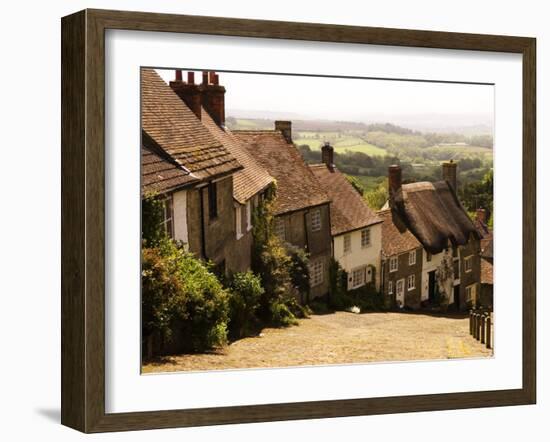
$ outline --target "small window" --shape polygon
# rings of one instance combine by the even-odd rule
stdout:
[[[427,262],[431,262],[432,258],[432,254],[428,252],[426,252],[426,258]]]
[[[390,272],[394,272],[398,270],[398,260],[397,256],[394,256],[390,258],[389,263],[389,270]]]
[[[365,247],[369,247],[371,243],[370,240],[370,228],[366,228],[362,230],[361,231],[361,244],[363,248]]]
[[[313,287],[317,286],[323,283],[324,279],[324,266],[322,260],[318,260],[309,264],[310,282],[310,286]]]
[[[249,231],[252,229],[252,205],[251,200],[248,200],[246,203],[246,230]]]
[[[388,281],[388,294],[393,294],[393,281]]]
[[[321,230],[321,214],[320,209],[316,209],[311,212],[311,230],[315,232]]]
[[[239,205],[235,207],[236,231],[236,238],[239,239],[243,236],[242,229],[242,207]]]
[[[409,254],[408,262],[410,266],[416,264],[416,250],[414,251],[410,251]]]
[[[365,283],[365,273],[366,269],[365,267],[361,267],[352,271],[352,278],[351,285],[353,289],[356,288],[363,286]]]
[[[464,259],[464,271],[467,272],[471,272],[472,270],[472,268],[473,256],[469,256]]]
[[[211,220],[217,218],[218,214],[217,190],[217,183],[211,182],[208,185],[208,195],[209,213],[209,217]]]
[[[407,286],[409,291],[415,289],[415,275],[413,274],[414,275],[409,275],[407,279]]]
[[[286,239],[285,224],[284,219],[280,218],[276,218],[275,221],[275,233],[280,239],[284,241]]]
[[[163,220],[161,223],[163,229],[167,236],[173,237],[173,203],[171,195],[162,200],[163,206]]]
[[[350,234],[346,234],[345,236],[344,234],[343,242],[344,254],[347,254],[351,252],[351,236]]]

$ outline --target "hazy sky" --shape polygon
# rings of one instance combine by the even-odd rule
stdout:
[[[492,126],[494,109],[494,88],[490,85],[455,84],[340,78],[302,77],[285,75],[234,73],[219,72],[220,83],[226,87],[226,116],[261,117],[264,113],[266,118],[324,119],[369,122],[391,122],[418,127],[452,127],[478,125]],[[156,70],[166,81],[174,79],[174,71]],[[195,77],[200,83],[201,73],[196,71]]]

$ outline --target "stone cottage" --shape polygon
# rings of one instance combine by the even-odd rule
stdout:
[[[142,195],[152,190],[163,196],[165,204],[165,217],[164,224],[168,234],[177,240],[182,241],[187,249],[203,259],[214,261],[218,272],[223,273],[239,266],[233,260],[236,230],[233,197],[233,175],[244,168],[221,142],[214,137],[197,116],[152,69],[141,69],[142,152]]]
[[[187,107],[191,110],[210,133],[241,165],[242,169],[232,174],[233,207],[235,224],[234,245],[225,250],[230,270],[234,272],[241,272],[249,270],[251,265],[253,213],[259,202],[261,196],[275,180],[248,152],[241,141],[225,126],[225,88],[219,84],[219,75],[213,72],[203,72],[202,84],[195,84],[194,72],[187,72],[187,82],[183,81],[181,71],[177,70],[175,80],[170,82],[170,87],[184,102]]]
[[[380,257],[382,238],[382,220],[368,206],[363,198],[334,164],[334,148],[326,143],[322,147],[322,163],[309,166],[315,176],[331,200],[330,209],[330,220],[332,240],[332,250],[333,256],[347,274],[347,289],[351,290],[367,285],[372,285],[377,291],[380,287]]]
[[[310,276],[310,298],[326,295],[329,289],[329,267],[331,255],[330,199],[304,161],[292,141],[292,129],[290,121],[275,121],[275,130],[233,131],[234,135],[245,145],[249,153],[276,179],[277,189],[277,196],[274,203],[275,229],[281,239],[306,251],[310,256],[309,270]]]
[[[423,246],[422,263],[421,300],[431,302],[435,300],[436,292],[446,292],[448,303],[459,310],[464,310],[476,303],[480,288],[480,237],[472,221],[459,201],[456,194],[457,182],[456,178],[457,164],[451,160],[442,164],[442,180],[437,182],[421,182],[402,185],[402,174],[400,166],[389,166],[389,196],[388,207],[407,227]],[[437,279],[437,274],[445,276],[445,280]]]
[[[378,216],[382,219],[381,283],[380,289],[384,296],[386,308],[403,308],[418,309],[421,305],[423,246],[407,227],[401,219],[394,211],[387,209],[378,212]]]

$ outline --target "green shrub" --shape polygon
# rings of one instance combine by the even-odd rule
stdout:
[[[164,228],[162,224],[164,220],[164,202],[162,197],[155,193],[147,193],[142,200],[142,240],[145,247],[156,247],[167,240],[167,236]]]
[[[370,311],[380,311],[385,309],[384,302],[384,298],[383,294],[377,291],[371,286],[367,285],[354,290],[347,292],[352,304],[358,306],[361,310],[361,312]]]
[[[147,336],[157,330],[167,336],[176,331],[183,337],[181,344],[181,351],[201,351],[227,344],[227,327],[229,307],[227,293],[208,266],[171,242],[164,242],[162,247],[142,248],[142,295],[143,335]]]
[[[245,273],[237,273],[232,276],[230,287],[230,295],[229,299],[230,317],[229,327],[231,335],[236,338],[240,338],[249,334],[253,325],[257,321],[256,316],[256,311],[260,304],[260,298],[265,293],[259,277],[249,271]]]
[[[303,249],[285,242],[284,246],[287,253],[290,257],[289,273],[291,282],[301,299],[302,303],[309,301],[310,288],[309,261],[309,256]]]
[[[287,305],[283,302],[275,301],[270,304],[270,308],[271,318],[273,325],[285,327],[287,326],[296,325],[298,322],[296,318]]]

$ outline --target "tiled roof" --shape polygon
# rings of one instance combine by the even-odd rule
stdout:
[[[142,127],[175,161],[188,169],[200,180],[214,178],[232,173],[242,168],[238,162],[222,145],[201,123],[195,115],[161,78],[153,69],[141,69],[141,93]]]
[[[481,283],[484,284],[488,284],[493,285],[493,265],[489,260],[482,258],[481,261]]]
[[[309,166],[313,173],[327,193],[331,201],[330,209],[331,217],[331,233],[333,236],[368,226],[383,221],[368,206],[366,202],[350,183],[342,173],[335,168],[331,171],[324,163]]]
[[[397,214],[391,210],[382,210],[376,213],[383,220],[382,227],[382,252],[387,257],[400,254],[412,250],[422,247],[422,245],[406,226]]]
[[[244,168],[233,175],[233,193],[234,197],[239,203],[243,204],[253,196],[263,190],[275,180],[260,163],[254,159],[242,142],[234,135],[228,129],[224,129],[217,125],[206,111],[202,108],[201,116],[201,120],[204,125],[210,132],[237,160]]]
[[[469,240],[471,234],[479,236],[472,221],[460,203],[452,189],[446,181],[432,182],[421,182],[403,185],[396,195],[394,201],[389,204],[399,215],[414,234],[421,242],[426,250],[431,253],[438,253],[448,246],[449,239],[454,245],[465,245]]]
[[[491,230],[486,223],[476,218],[474,218],[473,222],[475,227],[478,232],[478,233],[481,238],[485,238],[492,237],[492,232]]]
[[[233,131],[234,135],[243,142],[250,154],[276,179],[277,187],[277,196],[274,209],[275,215],[328,203],[330,200],[311,171],[305,163],[296,147],[292,144],[287,142],[280,131],[266,130],[264,131]]]
[[[146,133],[142,132],[141,161],[141,183],[142,193],[151,192],[163,193],[175,190],[200,181],[186,169],[173,160],[169,155],[162,151],[161,147]]]

